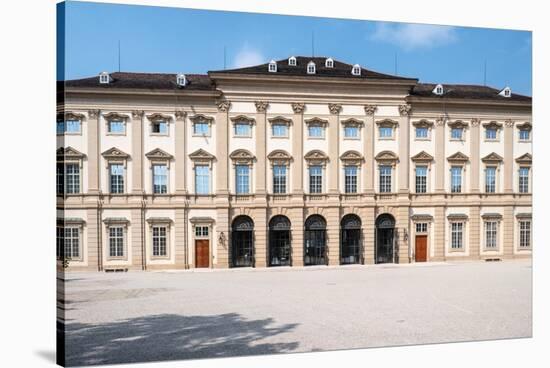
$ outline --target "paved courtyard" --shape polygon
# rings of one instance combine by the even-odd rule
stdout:
[[[63,283],[66,288],[66,332],[68,365],[83,365],[299,352],[444,342],[526,337],[532,335],[531,290],[531,262],[526,260],[497,262],[439,263],[404,265],[351,266],[295,269],[252,269],[164,272],[97,273],[69,273]]]

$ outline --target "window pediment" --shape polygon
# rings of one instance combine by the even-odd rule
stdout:
[[[174,157],[172,155],[158,148],[155,149],[145,154],[145,156],[151,160],[170,160]]]
[[[313,151],[309,151],[305,156],[304,154],[304,159],[311,165],[324,165],[328,160],[328,156],[323,152],[319,150],[311,150]]]
[[[455,214],[450,214],[447,216],[448,220],[453,221],[464,221],[468,220],[468,215],[460,213],[453,213]]]
[[[385,127],[394,128],[398,127],[399,123],[397,121],[390,119],[386,119],[378,121],[377,120],[376,125],[379,127]]]
[[[415,214],[411,216],[411,220],[414,222],[432,222],[433,220],[433,216],[429,214]]]
[[[252,163],[255,159],[255,157],[250,151],[243,149],[239,149],[234,151],[228,156],[236,163],[244,163],[248,164]]]
[[[168,115],[166,115],[159,113],[152,113],[154,114],[147,115],[147,117],[151,122],[160,121],[166,121],[168,124],[172,119],[172,117]]]
[[[161,225],[163,224],[168,225],[172,223],[173,222],[172,219],[171,219],[167,217],[151,217],[146,220],[150,225],[157,224]]]
[[[268,159],[274,161],[283,161],[287,162],[291,160],[292,156],[287,152],[283,150],[273,150],[267,157]]]
[[[131,222],[127,219],[122,217],[108,217],[110,218],[106,218],[102,221],[107,225],[127,225]]]
[[[447,125],[452,128],[460,128],[464,129],[468,127],[468,123],[465,122],[461,120],[456,120],[452,122],[447,123],[449,124]]]
[[[350,163],[350,164],[354,163],[358,164],[363,161],[363,157],[359,152],[352,150],[348,151],[347,151],[340,156],[340,159],[346,163]]]
[[[375,157],[376,162],[377,161],[384,162],[396,162],[398,159],[398,157],[394,152],[385,150],[387,151],[382,151],[378,153]]]
[[[82,226],[86,224],[86,222],[84,219],[75,217],[59,217],[61,218],[57,218],[57,224],[58,226],[71,225],[77,225]]]
[[[61,147],[56,151],[58,160],[68,160],[72,159],[77,160],[82,160],[85,156],[86,155],[73,148],[69,146],[65,148]]]
[[[434,122],[429,121],[425,119],[421,119],[423,120],[416,121],[412,123],[413,126],[418,127],[428,128],[432,128],[434,124]]]
[[[517,213],[516,216],[518,219],[530,219],[532,218],[532,214],[530,213]]]
[[[328,120],[323,119],[316,117],[313,118],[305,120],[306,125],[310,126],[311,125],[319,125],[323,127],[329,126],[328,125]]]
[[[267,120],[272,124],[284,124],[288,126],[289,126],[292,124],[292,120],[281,116],[276,116],[278,117],[270,118]]]
[[[66,112],[64,116],[65,121],[70,120],[78,120],[82,121],[85,117],[85,115],[81,113],[71,112]]]
[[[364,124],[365,123],[361,120],[359,120],[354,118],[350,118],[345,120],[344,119],[341,123],[345,126],[356,127],[362,127]]]
[[[189,154],[189,158],[193,161],[211,161],[215,160],[215,156],[202,149],[199,149],[193,152],[194,153]]]
[[[231,117],[230,120],[231,120],[233,124],[242,123],[253,125],[255,124],[255,119],[244,115],[237,115],[239,116]]]
[[[487,220],[500,220],[502,219],[502,215],[498,213],[486,213],[482,215],[481,214],[482,219]]]
[[[111,112],[103,115],[103,118],[108,121],[119,120],[126,121],[129,117],[126,115],[121,114],[116,112]]]
[[[190,117],[188,118],[194,123],[196,123],[205,122],[209,124],[212,124],[214,120],[214,117],[208,116],[201,114],[197,114]]]
[[[517,160],[514,160],[518,163],[523,164],[531,164],[532,162],[532,155],[528,153],[525,153],[525,154],[515,159]]]
[[[491,122],[482,124],[484,125],[482,126],[487,129],[498,129],[502,128],[502,124],[495,121],[491,121]]]
[[[524,123],[516,125],[516,127],[520,130],[526,130],[530,131],[532,130],[532,126],[531,122],[524,122]]]
[[[491,153],[481,159],[483,163],[484,162],[502,162],[503,160],[503,158],[499,155],[494,152]]]
[[[115,159],[126,159],[130,156],[128,154],[115,147],[113,147],[102,153],[103,157],[108,160]]]
[[[447,160],[450,162],[465,162],[469,161],[469,157],[464,154],[461,152],[456,152],[456,153],[452,155],[447,157]]]
[[[430,162],[434,160],[433,156],[432,156],[428,153],[424,151],[422,151],[411,157],[411,160],[415,162]]]

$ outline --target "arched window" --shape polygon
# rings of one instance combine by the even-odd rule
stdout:
[[[307,218],[305,223],[304,246],[304,265],[327,265],[328,261],[326,243],[326,221],[321,215],[313,215]]]
[[[291,231],[290,233],[291,225],[290,221],[286,216],[278,215],[272,218],[269,223],[269,266],[291,266]]]
[[[254,225],[253,221],[249,216],[242,215],[235,218],[233,221],[231,231],[231,263],[232,267],[254,267],[254,238],[253,234],[254,230]]]
[[[361,220],[356,214],[348,214],[342,218],[341,223],[340,240],[341,254],[341,258],[340,260],[341,264],[355,264],[362,263],[361,225]]]

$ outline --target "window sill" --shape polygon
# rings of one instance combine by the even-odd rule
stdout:
[[[289,138],[288,134],[287,136],[273,136],[273,135],[269,138],[276,139],[289,139]]]
[[[360,140],[360,137],[344,137],[343,140]]]
[[[465,139],[451,138],[450,141],[453,142],[465,142]]]
[[[150,133],[150,136],[166,137],[170,136],[169,135],[168,133]]]
[[[108,256],[106,260],[109,261],[126,261],[128,260],[126,256],[115,257],[109,256]]]
[[[500,140],[498,139],[486,139],[488,138],[484,139],[484,142],[490,142],[488,143],[492,142],[494,143],[496,142],[500,142]]]
[[[465,251],[464,247],[460,248],[450,248],[447,250],[451,253],[461,253],[465,252]]]
[[[151,258],[151,260],[168,260],[170,259],[169,255],[164,255],[158,256],[152,255]]]
[[[315,140],[325,140],[325,137],[316,137],[308,136],[308,139]]]
[[[106,135],[109,136],[126,136],[126,132],[120,133],[107,132]]]
[[[393,137],[380,137],[377,139],[387,141],[395,140],[395,138]]]
[[[431,138],[421,138],[415,137],[415,141],[431,141]]]
[[[193,137],[208,138],[211,137],[211,134],[194,134],[196,133],[192,134],[192,138]]]
[[[252,138],[252,135],[233,135],[233,138]]]

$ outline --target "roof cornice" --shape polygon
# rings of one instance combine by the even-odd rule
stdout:
[[[128,95],[145,95],[172,96],[177,95],[186,96],[209,97],[217,97],[222,95],[221,91],[217,90],[210,90],[206,91],[178,89],[178,90],[158,90],[134,88],[130,89],[124,88],[106,88],[100,87],[96,88],[82,87],[64,87],[64,92],[67,93],[90,94],[105,94]]]
[[[455,99],[447,97],[446,98],[424,97],[413,96],[409,95],[406,99],[407,101],[412,103],[441,104],[441,105],[450,104],[456,105],[460,104],[483,105],[508,106],[517,106],[528,107],[532,106],[532,101],[512,101],[508,100],[504,101],[499,101],[487,99],[473,99],[455,98]]]

